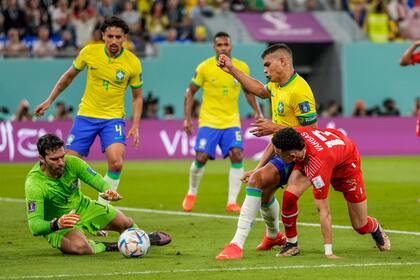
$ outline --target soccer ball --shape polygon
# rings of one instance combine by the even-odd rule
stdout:
[[[119,238],[118,245],[119,250],[124,256],[129,257],[143,257],[147,254],[150,247],[150,241],[148,236],[143,230],[136,228],[129,228],[122,233]]]

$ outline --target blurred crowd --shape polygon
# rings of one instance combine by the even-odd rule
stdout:
[[[373,42],[385,42],[391,40],[420,39],[420,0],[0,0],[0,55],[7,57],[66,57],[76,55],[77,51],[87,44],[101,42],[101,34],[99,28],[105,17],[116,15],[126,20],[130,27],[129,41],[124,45],[141,56],[152,56],[156,51],[153,45],[164,42],[202,42],[210,40],[211,36],[203,23],[203,18],[216,16],[231,11],[235,12],[248,11],[271,11],[288,12],[321,10],[326,8],[324,4],[328,3],[329,7],[348,11],[360,27],[364,29]]]

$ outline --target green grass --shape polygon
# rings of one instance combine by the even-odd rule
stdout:
[[[232,237],[236,228],[236,219],[227,219],[125,211],[146,231],[160,229],[172,234],[173,242],[165,247],[153,247],[144,259],[125,259],[117,252],[100,254],[93,256],[66,256],[54,249],[41,237],[31,237],[27,225],[24,203],[0,201],[1,224],[0,229],[0,279],[181,279],[254,279],[258,277],[268,279],[290,278],[297,279],[395,279],[418,279],[420,274],[420,236],[411,234],[391,233],[392,251],[384,253],[376,250],[370,236],[361,236],[349,229],[334,229],[334,252],[344,259],[333,261],[324,258],[321,233],[319,227],[298,226],[301,249],[301,255],[293,258],[275,258],[276,251],[257,253],[254,249],[259,242],[263,232],[263,222],[256,222],[245,246],[244,258],[236,261],[218,262],[213,259]],[[370,215],[377,217],[386,229],[414,232],[420,232],[420,203],[416,201],[420,196],[420,179],[418,175],[420,163],[419,157],[363,158],[363,164]],[[190,161],[154,161],[150,162],[129,162],[125,164],[119,191],[125,198],[117,206],[162,210],[181,211],[181,203],[187,188]],[[194,212],[227,215],[224,210],[227,194],[227,179],[228,161],[215,161],[207,164]],[[32,165],[24,164],[0,164],[1,187],[0,197],[24,198],[24,176]],[[341,194],[331,190],[330,197],[334,225],[350,225],[344,200]],[[299,222],[319,223],[311,193],[307,192],[299,202]],[[104,174],[105,163],[93,163],[92,167]],[[95,199],[96,193],[87,186],[83,186],[84,192]],[[250,168],[256,163],[248,161],[245,166]],[[108,239],[113,241],[118,236],[113,233]],[[282,190],[276,195],[281,202]],[[244,200],[242,191],[240,201]]]

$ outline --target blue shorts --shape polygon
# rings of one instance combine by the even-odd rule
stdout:
[[[122,119],[103,119],[80,116],[77,116],[75,119],[66,142],[66,149],[75,151],[85,157],[89,154],[89,150],[97,135],[100,137],[102,153],[107,147],[114,143],[121,143],[126,144],[125,138],[125,121]]]
[[[216,147],[219,145],[222,151],[223,158],[225,158],[229,155],[229,151],[234,148],[238,148],[243,150],[243,144],[242,135],[241,131],[239,127],[235,127],[224,129],[215,129],[207,127],[199,127],[198,134],[196,139],[195,150],[197,152],[202,152],[208,154],[210,159],[215,159],[216,155]]]
[[[273,156],[270,160],[269,163],[273,164],[278,170],[279,172],[280,177],[280,181],[278,185],[275,187],[280,188],[284,188],[285,185],[287,185],[288,180],[292,171],[293,171],[294,163],[285,163],[282,159],[277,156]]]

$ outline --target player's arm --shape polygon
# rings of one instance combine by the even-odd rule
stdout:
[[[35,115],[38,116],[42,116],[44,113],[50,106],[59,95],[72,83],[73,79],[77,76],[80,71],[77,70],[72,66],[62,75],[55,85],[47,99],[36,107],[35,111]]]
[[[328,200],[328,198],[324,199],[315,199],[315,203],[319,214],[320,220],[321,229],[324,241],[324,252],[326,257],[329,258],[338,258],[333,254],[332,247],[332,222],[330,210]]]
[[[127,138],[129,137],[133,137],[133,145],[134,147],[138,147],[139,141],[139,129],[141,116],[142,112],[143,102],[142,92],[142,88],[141,87],[139,88],[132,88],[132,94],[133,98],[132,105],[133,117],[132,122],[132,126],[128,132],[127,134]]]
[[[230,74],[237,80],[241,83],[242,87],[248,92],[254,95],[264,99],[270,98],[271,96],[267,89],[265,87],[263,83],[252,77],[248,75],[233,65],[231,60],[227,55],[221,54],[218,61],[218,65],[221,69]]]
[[[184,131],[189,135],[193,134],[192,115],[192,109],[194,100],[194,96],[197,91],[199,90],[199,86],[194,84],[195,83],[190,83],[190,84],[186,90],[184,97]]]
[[[420,46],[420,40],[413,42],[413,44],[405,51],[400,60],[400,65],[403,66],[413,65],[412,59],[412,57],[416,49],[416,48]]]
[[[244,89],[245,96],[248,103],[250,105],[254,112],[254,116],[256,120],[261,119],[265,118],[264,117],[260,107],[257,102],[255,96],[253,95],[249,92]]]

